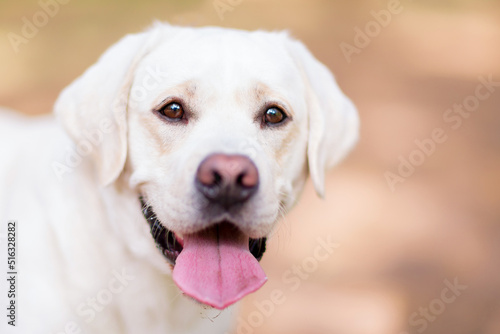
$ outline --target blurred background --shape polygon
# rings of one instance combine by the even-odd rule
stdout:
[[[65,0],[45,23],[41,5],[35,0],[0,0],[0,104],[30,115],[49,113],[59,92],[93,63],[105,49],[125,34],[142,30],[155,19],[191,26],[214,25],[247,29],[286,30],[304,42],[335,74],[340,85],[358,106],[361,119],[361,140],[347,160],[328,174],[326,200],[318,199],[309,183],[301,201],[286,219],[272,239],[262,264],[270,280],[260,291],[246,298],[239,313],[236,333],[281,334],[500,334],[500,2],[495,0],[389,0],[385,1],[353,0],[207,0],[171,1]],[[27,21],[39,23],[36,29],[23,28]]]

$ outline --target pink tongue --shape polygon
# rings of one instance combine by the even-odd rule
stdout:
[[[183,250],[177,257],[173,272],[173,280],[185,294],[203,303],[219,309],[223,309],[260,288],[265,282],[267,278],[255,257],[249,252],[249,238],[244,236],[238,229],[228,224],[221,224],[199,233],[184,236]]]

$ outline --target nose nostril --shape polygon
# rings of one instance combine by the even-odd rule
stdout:
[[[253,165],[251,165],[241,174],[242,176],[241,181],[241,185],[247,188],[254,188],[258,185],[259,181],[258,173],[256,169]]]
[[[212,185],[216,186],[221,184],[222,182],[222,177],[220,173],[216,171],[213,171],[213,181]]]
[[[237,176],[236,181],[236,183],[237,185],[246,187],[245,182],[244,184],[244,180],[246,173],[241,173]]]

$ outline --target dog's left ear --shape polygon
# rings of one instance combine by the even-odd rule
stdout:
[[[302,43],[288,38],[289,49],[293,59],[302,72],[306,85],[307,93],[306,104],[307,102],[309,129],[308,142],[308,160],[309,170],[316,192],[320,197],[324,197],[324,190],[325,172],[336,164],[347,154],[357,141],[359,128],[359,120],[356,108],[349,98],[345,96],[337,84],[330,70],[316,59]]]
[[[93,162],[101,185],[107,185],[115,181],[123,169],[127,155],[127,110],[130,91],[133,81],[135,70],[140,61],[154,46],[157,39],[163,28],[157,25],[150,29],[141,33],[126,36],[108,49],[93,66],[88,69],[85,73],[63,90],[55,104],[54,111],[66,130],[77,146],[83,151],[82,155],[89,155]]]

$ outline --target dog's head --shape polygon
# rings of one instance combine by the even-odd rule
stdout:
[[[290,209],[297,200],[309,173],[319,195],[323,196],[325,170],[340,160],[355,143],[358,131],[358,120],[355,107],[339,88],[329,70],[314,58],[304,46],[284,33],[249,32],[218,28],[183,28],[158,24],[148,31],[126,37],[113,46],[86,72],[62,93],[56,105],[56,111],[72,138],[77,142],[96,129],[101,129],[102,140],[92,153],[96,173],[102,185],[109,185],[121,177],[143,202],[143,212],[150,224],[153,236],[167,259],[174,265],[174,280],[185,293],[202,302],[222,309],[262,285],[266,278],[257,262],[262,255],[266,238],[273,230],[280,217]]]

